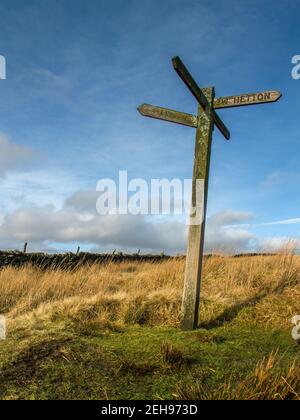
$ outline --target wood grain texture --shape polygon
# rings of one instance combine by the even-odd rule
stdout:
[[[142,104],[138,109],[141,115],[152,118],[161,120],[191,127],[197,128],[198,124],[198,120],[197,116],[176,111],[165,108],[155,106],[147,104]]]
[[[277,102],[282,96],[281,92],[275,91],[267,91],[263,92],[233,96],[217,98],[214,102],[214,109],[217,109],[235,107],[248,106],[253,105],[270,103]]]

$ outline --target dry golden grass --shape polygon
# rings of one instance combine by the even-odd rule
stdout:
[[[174,325],[178,323],[180,306],[180,292],[182,281],[181,276],[183,268],[183,262],[178,260],[159,264],[110,264],[103,266],[95,265],[89,268],[85,267],[79,269],[75,272],[68,272],[60,270],[44,272],[36,268],[30,267],[20,269],[6,268],[0,272],[0,313],[7,313],[11,332],[14,328],[14,323],[19,327],[24,324],[32,325],[38,321],[49,321],[60,318],[69,318],[78,322],[84,322],[94,320],[104,323],[166,325],[170,324]]]
[[[18,269],[6,268],[0,272],[0,313],[6,313],[13,329],[14,320],[30,325],[38,320],[48,321],[52,319],[67,318],[82,322],[94,320],[105,323],[115,323],[121,325],[131,324],[164,325],[177,326],[180,319],[180,311],[184,272],[184,259],[173,259],[162,263],[131,263],[111,264],[100,266],[83,267],[74,272],[68,272],[61,270],[45,272],[36,268],[30,267]],[[216,326],[220,323],[233,320],[238,316],[243,316],[240,309],[255,308],[251,315],[253,322],[270,327],[290,328],[291,317],[300,312],[300,257],[289,254],[282,255],[233,258],[229,257],[212,257],[205,260],[202,294],[201,323],[206,326]]]
[[[213,257],[205,259],[203,276],[200,326],[207,328],[194,333],[182,333],[175,328],[179,325],[185,263],[183,258],[174,259],[159,263],[113,263],[80,268],[74,272],[59,270],[45,271],[32,267],[18,269],[6,268],[0,271],[0,314],[7,314],[8,340],[2,342],[0,350],[0,368],[4,373],[0,387],[0,398],[28,398],[32,394],[35,398],[62,397],[87,398],[85,389],[90,389],[91,372],[87,368],[92,362],[95,387],[91,391],[93,396],[97,395],[98,385],[121,370],[130,376],[131,392],[142,398],[148,397],[148,375],[154,372],[152,378],[156,385],[154,396],[164,395],[187,399],[300,399],[300,364],[293,361],[298,349],[291,336],[291,318],[300,312],[300,258],[290,253],[283,253],[275,256]],[[119,380],[115,387],[110,383],[110,393],[118,397],[123,389],[122,399],[128,398],[127,379],[119,375],[112,377]],[[62,388],[56,392],[55,380],[63,368]],[[98,365],[104,354],[110,360],[102,367],[106,369],[103,377]],[[20,369],[27,387],[32,386],[27,394],[20,384]],[[144,388],[133,379],[136,374],[145,379]],[[128,328],[133,325],[154,327],[163,325],[169,328]],[[84,367],[77,379],[78,358]],[[80,383],[76,389],[72,388],[74,382],[73,374]],[[136,364],[137,351],[143,363]],[[111,330],[124,334],[110,334]],[[228,376],[229,362],[232,374]],[[120,353],[125,360],[120,362]]]
[[[182,385],[178,386],[176,397],[185,400],[276,400],[300,400],[300,365],[295,361],[284,373],[280,367],[280,361],[277,353],[273,351],[268,358],[263,360],[258,363],[253,373],[249,375],[237,385],[230,381],[222,386],[218,389],[211,392],[207,391],[200,383],[190,386],[186,386]]]

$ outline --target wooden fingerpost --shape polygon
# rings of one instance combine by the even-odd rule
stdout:
[[[215,88],[209,88],[201,89],[195,81],[179,57],[174,57],[172,61],[174,69],[198,103],[198,116],[193,115],[147,104],[141,105],[137,110],[144,116],[183,125],[196,129],[196,139],[193,178],[192,199],[192,210],[190,220],[185,279],[182,306],[182,329],[187,330],[197,329],[199,320],[200,291],[204,246],[205,224],[207,202],[212,133],[215,125],[228,141],[231,134],[215,110],[217,109],[239,107],[276,102],[281,98],[282,94],[277,91],[269,91],[225,97],[215,98]]]
[[[200,104],[198,112],[198,127],[196,131],[196,138],[194,164],[192,187],[192,213],[190,216],[190,221],[186,263],[184,287],[182,305],[182,330],[192,330],[198,327],[199,310],[200,302],[201,279],[203,258],[206,214],[208,190],[212,135],[214,124],[212,112],[212,106],[214,99],[215,92],[214,88],[207,88],[202,90],[207,99],[209,106],[206,111]]]

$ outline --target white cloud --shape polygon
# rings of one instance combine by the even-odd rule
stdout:
[[[266,238],[262,241],[261,246],[261,251],[264,252],[276,252],[284,250],[288,250],[292,251],[294,250],[298,250],[300,240],[295,238],[293,239],[285,237],[275,237],[271,238]]]
[[[239,252],[243,252],[250,251],[254,245],[255,239],[254,234],[243,228],[237,225],[228,228],[228,224],[246,221],[253,218],[252,213],[244,212],[240,212],[229,210],[225,210],[210,217],[207,222],[206,237],[205,248],[207,252],[218,253],[226,253],[233,254]]]
[[[249,212],[241,212],[230,210],[225,210],[223,211],[218,213],[214,215],[209,218],[210,223],[216,226],[223,226],[230,225],[234,223],[242,222],[250,220],[254,218],[253,214]]]
[[[95,210],[95,205],[98,195],[94,190],[82,190],[70,195],[60,208],[53,205],[41,205],[30,203],[24,206],[1,213],[0,222],[0,248],[16,247],[20,249],[25,241],[29,242],[32,250],[44,250],[56,248],[63,249],[72,249],[74,244],[80,244],[82,248],[103,251],[109,251],[113,249],[124,250],[130,252],[140,249],[144,251],[157,253],[163,251],[167,253],[185,252],[188,229],[184,222],[174,218],[145,216],[115,216],[111,215],[99,216]],[[246,212],[241,212],[230,210],[225,210],[208,218],[206,228],[205,251],[209,253],[220,253],[231,254],[243,252],[264,251],[271,252],[280,248],[286,243],[287,238],[268,238],[260,240],[248,229],[251,225],[241,223],[253,219],[253,214]]]
[[[9,213],[20,208],[26,208],[36,206],[46,206],[50,203],[54,206],[56,210],[60,209],[65,201],[66,197],[70,196],[85,182],[79,177],[73,176],[65,171],[55,168],[47,170],[35,170],[19,172],[9,172],[4,179],[0,179],[0,212]],[[85,198],[83,197],[84,203]]]
[[[277,221],[265,223],[258,225],[259,226],[269,226],[280,225],[284,225],[299,224],[300,222],[300,218],[295,218],[291,219],[288,219]]]
[[[99,196],[99,192],[95,190],[82,190],[76,192],[66,199],[65,204],[66,207],[74,210],[86,212],[87,211],[96,211],[96,201]]]
[[[25,241],[45,247],[51,244],[71,244],[76,243],[103,250],[120,249],[130,251],[141,249],[145,251],[170,253],[185,252],[187,235],[187,227],[183,222],[170,218],[162,217],[158,219],[150,216],[98,216],[95,211],[95,203],[97,196],[93,191],[79,191],[68,198],[63,206],[59,211],[53,206],[30,205],[15,210],[2,216],[2,224],[0,228],[1,246],[6,247],[11,243],[21,243]],[[250,250],[254,236],[246,230],[239,228],[223,228],[226,223],[246,220],[252,216],[251,214],[226,210],[208,219],[206,233],[206,251],[232,253]]]
[[[8,172],[13,171],[18,171],[23,169],[29,163],[30,163],[34,156],[34,152],[30,148],[14,143],[9,137],[2,133],[0,133],[0,177],[5,177]]]
[[[286,219],[277,221],[260,223],[253,224],[247,223],[248,224],[231,225],[227,225],[224,227],[229,228],[235,228],[239,227],[244,228],[259,227],[274,226],[287,225],[291,225],[300,224],[300,218],[293,218],[289,219]]]
[[[185,240],[185,226],[175,221],[170,221],[163,223],[152,223],[142,216],[99,216],[91,213],[88,217],[82,217],[82,213],[65,208],[56,212],[52,206],[39,207],[35,206],[17,210],[5,216],[3,223],[0,227],[0,233],[2,245],[12,240],[16,241],[70,243],[85,243],[104,248],[133,249],[144,248],[142,249],[161,251],[165,250],[170,252],[183,251]]]
[[[269,174],[263,181],[260,185],[260,187],[266,190],[269,190],[285,186],[296,186],[299,184],[300,178],[300,173],[296,172],[282,171],[277,171]]]

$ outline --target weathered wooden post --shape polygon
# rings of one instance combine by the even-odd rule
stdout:
[[[203,257],[205,228],[210,162],[213,125],[212,106],[214,98],[214,88],[208,88],[203,90],[206,97],[211,108],[206,112],[199,104],[198,119],[198,127],[196,131],[196,138],[192,187],[192,210],[195,213],[191,215],[189,230],[183,297],[182,306],[182,329],[187,330],[197,328],[200,300],[202,261]]]
[[[215,99],[215,88],[200,89],[178,56],[172,59],[174,69],[198,102],[198,116],[191,115],[176,111],[146,104],[141,105],[137,110],[145,116],[196,128],[196,139],[192,191],[192,209],[195,214],[191,214],[187,252],[185,277],[182,306],[182,327],[185,331],[197,328],[199,321],[199,313],[202,269],[204,246],[205,225],[208,191],[212,136],[215,124],[226,139],[230,140],[230,133],[216,112],[215,109],[276,102],[282,96],[280,92],[270,91]]]
[[[26,254],[27,252],[28,243],[26,242],[25,242],[23,250],[23,253]]]

